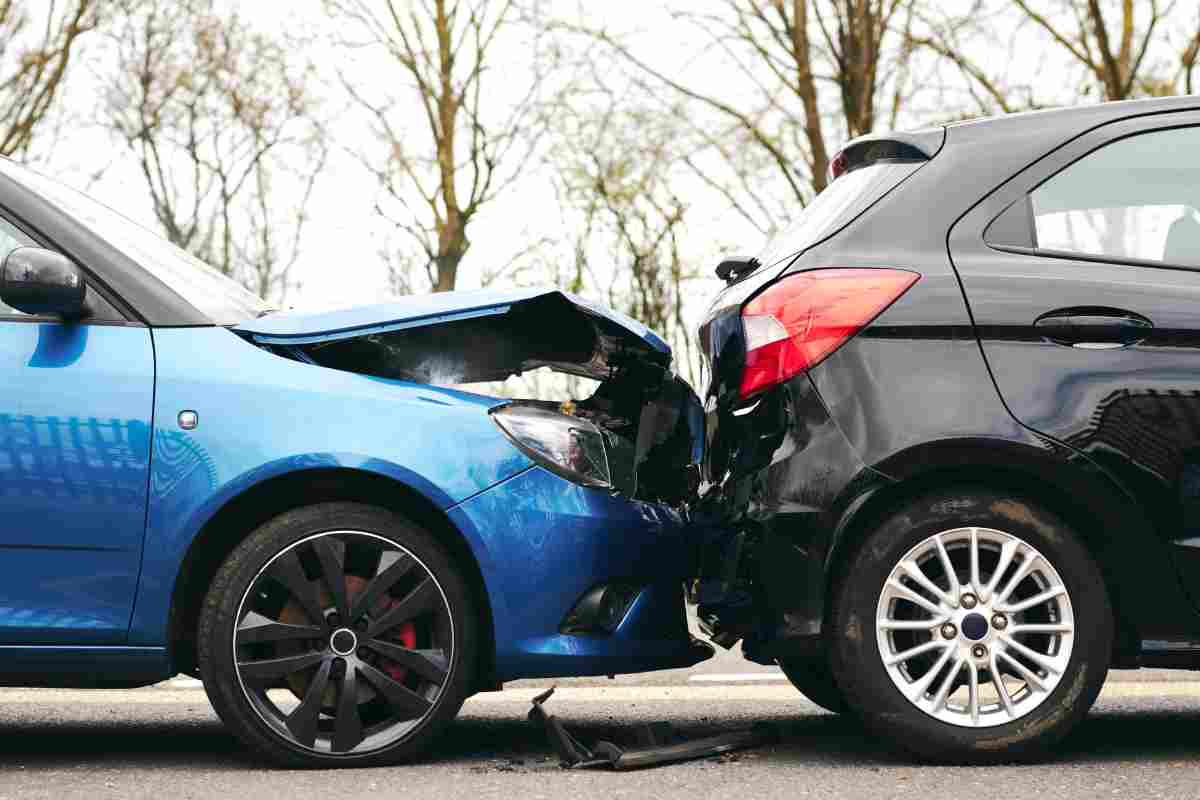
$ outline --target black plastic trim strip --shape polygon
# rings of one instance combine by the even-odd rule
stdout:
[[[1015,254],[1096,263],[1108,264],[1120,266],[1131,266],[1200,272],[1200,266],[1191,266],[1151,260],[1129,258],[1119,259],[1091,254],[1049,249],[1035,248],[987,243],[991,249]]]

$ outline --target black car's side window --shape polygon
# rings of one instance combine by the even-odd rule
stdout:
[[[22,246],[34,245],[35,242],[4,219],[0,217],[0,265],[11,251]],[[0,298],[0,318],[11,316],[26,316],[21,312],[8,306]]]
[[[1114,261],[1154,262],[1200,268],[1200,128],[1191,127],[1145,132],[1107,144],[1076,161],[1040,185],[1029,196],[1035,246],[1038,250],[1077,254]]]

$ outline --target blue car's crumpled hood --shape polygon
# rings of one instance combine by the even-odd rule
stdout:
[[[618,360],[646,360],[666,366],[672,353],[665,341],[644,325],[620,313],[559,290],[530,288],[452,292],[406,297],[387,303],[326,312],[280,312],[246,322],[234,328],[260,344],[302,350],[319,363],[376,374],[420,380],[446,374],[457,384],[496,380],[542,365],[600,380],[608,376]]]

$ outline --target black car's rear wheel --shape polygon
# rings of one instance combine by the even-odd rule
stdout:
[[[390,763],[417,755],[457,712],[473,681],[475,614],[468,589],[447,554],[426,532],[389,511],[352,504],[324,504],[289,512],[262,526],[232,553],[215,578],[202,613],[199,635],[200,669],[217,714],[248,744],[272,760],[295,767]]]
[[[1013,760],[1034,755],[1064,736],[1092,706],[1106,675],[1112,647],[1113,620],[1102,576],[1088,552],[1059,518],[1021,498],[973,490],[926,497],[901,510],[868,535],[850,562],[836,593],[833,622],[835,676],[849,703],[870,724],[901,746],[926,757],[953,762],[984,762]]]
[[[793,686],[810,701],[833,713],[844,713],[849,710],[843,694],[837,685],[826,656],[806,656],[779,660],[780,667]]]

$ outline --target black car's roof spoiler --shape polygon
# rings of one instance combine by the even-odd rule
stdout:
[[[945,138],[945,128],[938,127],[918,131],[871,134],[854,139],[845,145],[830,161],[829,178],[832,181],[849,171],[881,161],[902,162],[922,162],[933,158],[941,147]]]

